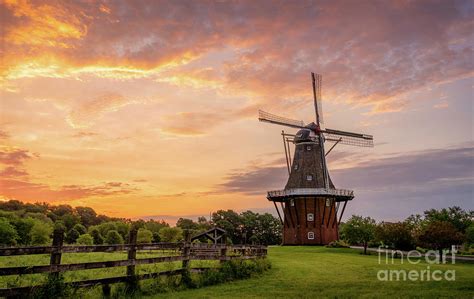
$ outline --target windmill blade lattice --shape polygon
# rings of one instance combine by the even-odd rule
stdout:
[[[373,136],[371,135],[361,134],[330,129],[326,129],[323,133],[326,141],[333,142],[338,142],[338,144],[342,144],[354,146],[365,147],[373,147]]]
[[[283,117],[266,112],[262,110],[259,110],[259,121],[266,122],[296,128],[304,128],[304,122],[300,120],[295,120]]]

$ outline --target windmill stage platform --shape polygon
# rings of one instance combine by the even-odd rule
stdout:
[[[267,199],[271,201],[281,202],[285,202],[291,199],[291,198],[309,196],[318,196],[328,198],[334,198],[336,202],[345,202],[354,198],[354,191],[346,189],[336,189],[314,188],[295,188],[293,189],[289,189],[270,191],[267,192]]]

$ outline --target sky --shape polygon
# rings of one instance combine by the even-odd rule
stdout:
[[[355,199],[347,206],[345,217],[355,214],[393,221],[433,208],[460,206],[465,209],[474,209],[473,34],[473,1],[81,1],[28,1],[0,0],[0,199],[94,207],[97,212],[116,217],[164,219],[173,223],[179,217],[198,217],[220,209],[249,210],[274,213],[273,204],[266,199],[267,190],[283,189],[287,179],[281,130],[294,133],[293,129],[257,122],[258,108],[307,123],[314,120],[310,71],[322,74],[324,125],[329,128],[375,135],[375,148],[360,148],[338,145],[328,157],[330,173],[336,187],[355,190]]]

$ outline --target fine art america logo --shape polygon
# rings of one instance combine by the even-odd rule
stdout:
[[[431,269],[431,265],[450,264],[455,264],[455,255],[457,251],[454,245],[452,248],[451,253],[448,257],[449,250],[443,250],[441,254],[437,251],[432,250],[422,253],[418,250],[414,250],[407,252],[403,252],[399,250],[388,250],[387,247],[380,246],[378,249],[378,261],[379,265],[394,265],[396,260],[400,259],[400,265],[404,265],[404,263],[414,265],[418,264],[424,260],[428,264],[425,268],[411,269],[389,269],[379,270],[377,273],[378,280],[383,281],[439,281],[443,280],[450,281],[455,281],[456,271],[452,269],[448,269],[443,271],[438,269]]]

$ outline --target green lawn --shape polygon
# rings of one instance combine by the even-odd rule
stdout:
[[[474,264],[432,265],[422,262],[417,265],[412,265],[405,262],[402,266],[399,259],[394,265],[379,265],[377,256],[365,256],[353,249],[333,249],[321,247],[270,247],[269,252],[269,258],[272,263],[272,269],[264,275],[250,279],[193,290],[182,291],[164,295],[168,298],[288,298],[343,297],[390,298],[421,297],[434,298],[441,297],[474,298]],[[382,269],[404,269],[425,270],[429,265],[431,271],[438,270],[456,270],[456,281],[394,281],[382,282],[377,279],[377,272]],[[164,297],[160,295],[153,298]]]
[[[335,249],[320,247],[270,247],[268,259],[272,262],[272,269],[262,275],[249,279],[198,289],[159,294],[150,298],[276,298],[359,297],[377,298],[396,297],[427,297],[432,298],[441,297],[474,298],[474,264],[462,264],[430,265],[423,261],[416,265],[405,263],[401,265],[400,260],[396,260],[394,265],[378,265],[378,256],[362,256],[359,251],[351,249]],[[377,271],[384,269],[426,270],[428,265],[431,271],[438,270],[456,270],[456,281],[393,281],[385,282],[377,280]],[[125,275],[125,267],[119,268],[100,269],[71,272],[66,272],[65,281]],[[126,253],[88,253],[86,254],[63,254],[63,263],[126,259]],[[41,264],[49,264],[49,255],[0,257],[0,267]],[[20,277],[16,276],[0,277],[0,287],[28,285],[41,283],[45,275],[24,275]],[[161,271],[181,266],[179,262],[154,265],[137,266],[138,273]],[[97,298],[101,293],[100,287],[82,291],[75,297]],[[194,266],[217,266],[218,262],[193,261]],[[160,255],[159,253],[141,253],[138,257],[146,257]],[[144,287],[152,281],[143,282]]]

